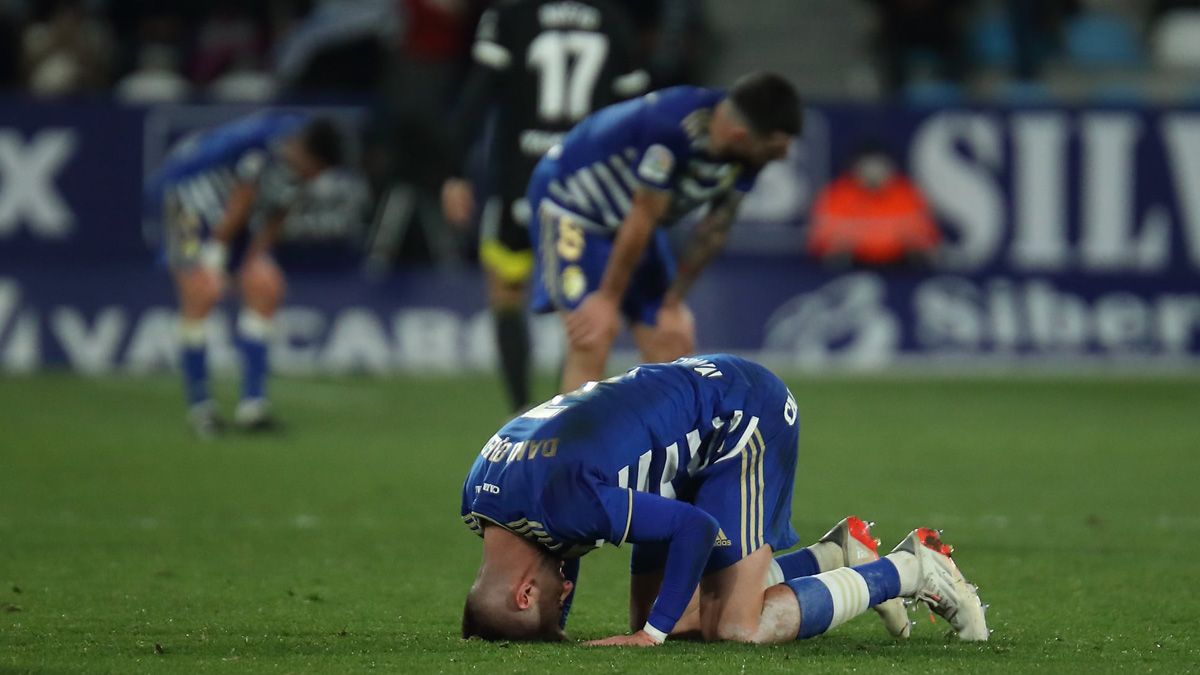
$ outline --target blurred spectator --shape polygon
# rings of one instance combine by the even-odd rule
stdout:
[[[262,52],[263,46],[259,29],[252,18],[235,2],[219,2],[199,28],[190,68],[192,79],[200,84],[207,84],[221,75],[237,60],[246,55],[255,55]]]
[[[1151,8],[1150,15],[1150,19],[1157,19],[1166,14],[1176,10],[1196,10],[1200,9],[1200,0],[1154,0]]]
[[[924,198],[916,186],[898,171],[893,159],[877,144],[867,144],[857,154],[849,170],[823,189],[815,202],[807,245],[810,254],[827,263],[838,265],[854,263],[876,266],[911,264],[923,265],[930,263],[941,239]]]
[[[890,95],[897,95],[910,81],[922,79],[961,82],[967,73],[964,43],[965,24],[971,4],[970,0],[866,0],[875,6],[877,15],[875,41],[879,67],[886,90]]]
[[[1080,0],[1006,0],[1015,51],[1014,73],[1018,79],[1028,81],[1037,77],[1047,56],[1054,52],[1061,41],[1061,35],[1066,19],[1080,10]]]
[[[127,75],[118,82],[115,89],[115,96],[124,103],[139,104],[174,102],[186,99],[190,92],[190,83],[178,73],[178,61],[174,49],[167,45],[149,44],[142,47],[137,69]]]
[[[282,85],[294,91],[374,91],[380,82],[386,61],[387,45],[395,33],[396,13],[392,0],[320,0],[310,13],[303,18],[276,48],[276,72]]]
[[[230,69],[215,80],[207,89],[207,93],[215,99],[221,101],[255,103],[271,101],[277,92],[277,85],[274,77],[259,66],[259,60],[251,55],[243,55],[234,61]]]
[[[22,63],[27,85],[32,93],[41,96],[60,96],[99,90],[108,84],[112,42],[106,24],[90,14],[80,0],[57,0],[46,18],[30,25],[22,37]]]
[[[1191,7],[1179,6],[1184,3],[1173,3],[1169,10],[1157,17],[1151,29],[1151,37],[1156,65],[1168,69],[1200,70],[1200,1],[1191,3]]]
[[[713,37],[709,35],[704,15],[703,3],[699,0],[617,0],[625,6],[640,36],[641,46],[641,58],[651,76],[652,88],[658,88],[680,84],[695,84],[701,81],[704,57],[713,55]]]
[[[20,32],[17,19],[8,9],[0,9],[0,90],[7,90],[15,87],[19,81],[19,69],[20,53],[18,49]]]
[[[443,223],[440,200],[441,183],[450,168],[447,153],[447,124],[452,101],[462,86],[475,27],[486,3],[481,0],[398,0],[404,21],[386,82],[384,107],[379,112],[376,132],[380,140],[367,159],[384,185],[372,247],[373,266],[413,246],[415,241],[438,261],[456,261],[462,257],[457,234]]]

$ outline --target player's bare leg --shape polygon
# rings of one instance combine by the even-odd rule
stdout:
[[[528,406],[530,398],[529,381],[530,337],[525,307],[529,284],[527,279],[508,278],[489,268],[487,272],[487,291],[495,325],[496,341],[502,376],[513,412],[521,412]]]
[[[602,348],[594,347],[579,347],[568,342],[566,354],[564,358],[563,369],[560,391],[565,393],[577,389],[590,381],[597,381],[603,379],[605,367],[611,343],[607,346]]]
[[[684,303],[679,303],[672,305],[665,305],[658,311],[656,325],[652,326],[639,323],[632,326],[632,334],[644,362],[653,363],[669,362],[693,353],[695,349],[695,333],[693,315]]]
[[[238,271],[243,306],[237,321],[238,343],[243,363],[243,387],[235,418],[238,425],[248,429],[265,429],[273,425],[267,400],[265,385],[268,372],[267,349],[274,316],[286,293],[286,284],[281,270],[270,256],[262,253],[249,256]]]
[[[187,398],[189,405],[188,420],[196,434],[202,438],[211,438],[219,432],[222,425],[208,391],[207,344],[206,319],[220,299],[224,289],[223,277],[219,272],[207,267],[196,265],[173,271],[173,277],[176,288],[180,311],[179,332],[181,355],[180,363],[184,378]]]

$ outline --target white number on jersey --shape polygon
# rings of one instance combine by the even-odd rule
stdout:
[[[569,407],[569,405],[561,403],[565,397],[562,395],[557,395],[551,399],[535,407],[524,413],[521,417],[532,419],[550,419]]]
[[[554,121],[579,121],[591,111],[593,91],[609,50],[609,40],[605,34],[582,31],[547,31],[540,34],[530,43],[527,55],[527,64],[539,72],[539,114],[544,119]]]
[[[789,392],[785,404],[783,414],[785,421],[789,426],[793,426],[796,422],[798,411],[798,406],[796,401],[790,391]]]

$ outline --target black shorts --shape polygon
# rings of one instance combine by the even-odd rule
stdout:
[[[490,198],[485,205],[480,222],[480,260],[485,268],[504,281],[515,283],[525,282],[531,277],[533,269],[533,256],[529,232],[529,209],[524,196],[514,198],[497,195]]]

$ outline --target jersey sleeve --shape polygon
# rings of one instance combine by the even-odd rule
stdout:
[[[267,215],[278,214],[288,210],[299,197],[300,185],[298,180],[293,173],[278,162],[267,161],[257,177],[258,191],[255,202],[255,211]]]
[[[506,14],[498,8],[488,8],[480,18],[472,48],[472,58],[477,63],[497,71],[506,71],[513,63],[513,50],[507,24]]]
[[[643,113],[638,155],[635,166],[635,174],[640,183],[649,189],[669,191],[679,169],[686,165],[691,153],[688,139],[681,126],[673,120],[664,119],[651,108]]]

